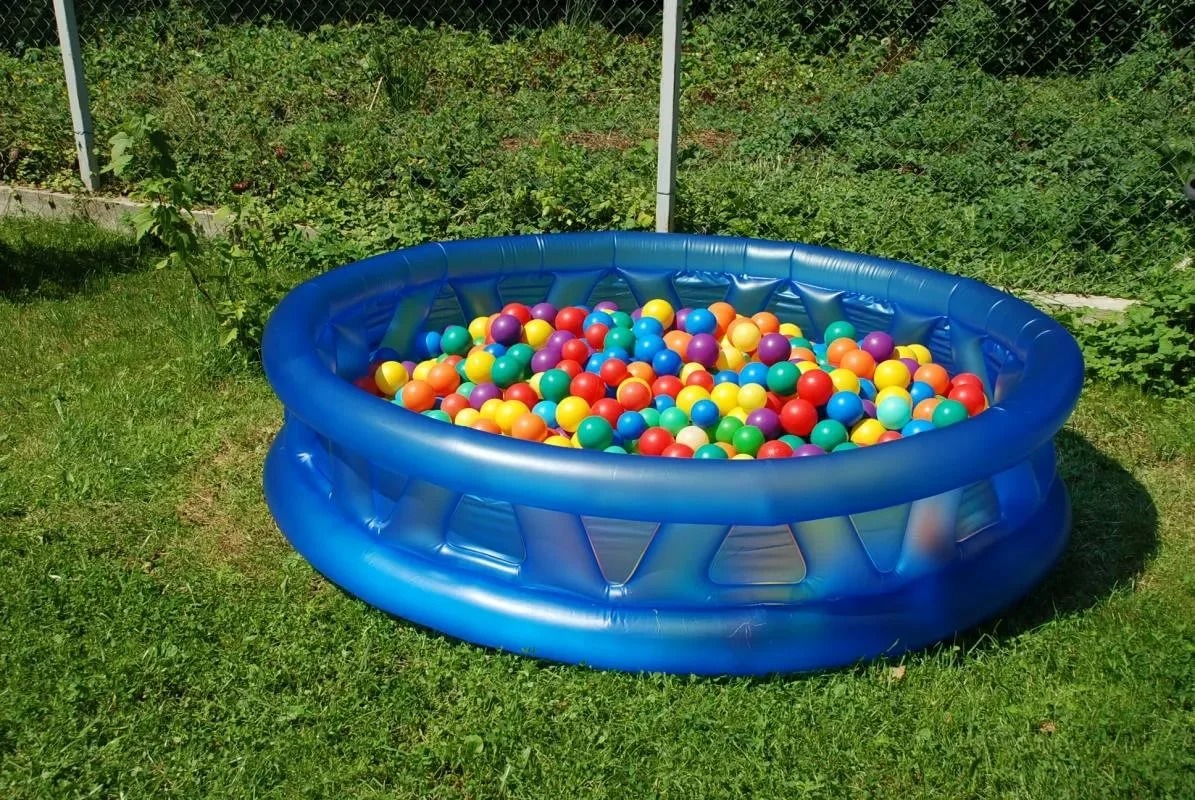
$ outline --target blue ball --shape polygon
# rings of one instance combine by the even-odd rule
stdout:
[[[841,391],[834,393],[827,402],[825,408],[828,417],[841,423],[848,428],[864,416],[864,410],[862,398],[853,392]]]
[[[651,363],[653,369],[657,375],[677,375],[680,371],[683,365],[683,361],[680,355],[669,349],[664,349],[652,356]]]
[[[441,334],[435,331],[431,331],[423,334],[420,341],[420,349],[422,357],[433,357],[439,355],[441,351],[440,343],[441,339]]]
[[[745,385],[753,383],[766,387],[769,366],[760,362],[749,362],[743,366],[739,376],[739,385]]]
[[[599,371],[602,364],[611,357],[607,351],[594,353],[588,357],[585,367],[585,371],[595,373]]]
[[[737,385],[740,380],[740,375],[732,370],[721,370],[714,375],[714,381],[715,385],[723,383],[733,383]]]
[[[874,400],[878,393],[878,391],[873,381],[865,378],[859,378],[860,388],[859,394],[863,399]]]
[[[721,415],[719,408],[712,400],[706,399],[702,399],[694,403],[690,410],[690,418],[693,424],[704,428],[715,424],[720,419]]]
[[[904,426],[901,430],[902,437],[906,437],[921,433],[924,433],[935,429],[935,426],[929,420],[913,419]]]
[[[650,363],[656,355],[666,349],[666,345],[662,337],[657,334],[647,334],[638,337],[635,342],[634,349],[635,360],[644,361]]]
[[[922,381],[913,381],[909,388],[909,393],[914,407],[923,400],[935,397],[935,391],[931,385]]]
[[[606,348],[603,352],[609,358],[615,358],[627,362],[632,360],[629,352],[624,348],[616,346]]]
[[[615,327],[614,320],[611,315],[603,311],[592,311],[585,319],[583,323],[583,330],[588,330],[593,324],[601,324],[609,328]]]
[[[639,438],[648,427],[647,420],[638,411],[627,411],[619,415],[616,426],[616,432],[626,440],[634,440]]]
[[[556,416],[557,402],[549,400],[541,400],[531,409],[533,413],[543,419],[549,427],[556,427],[557,423]]]
[[[641,317],[639,320],[635,321],[631,329],[637,338],[641,338],[647,336],[653,336],[662,337],[664,330],[663,326],[657,319],[650,317]]]
[[[656,410],[661,412],[670,408],[675,407],[675,399],[667,395],[658,395],[653,400],[653,406]]]
[[[696,335],[701,333],[712,334],[716,331],[717,325],[717,319],[715,315],[707,309],[701,308],[691,310],[685,319],[685,331],[690,334]]]
[[[507,350],[506,346],[496,342],[484,346],[484,351],[489,353],[497,358],[506,354]]]

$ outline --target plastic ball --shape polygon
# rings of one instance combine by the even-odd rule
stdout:
[[[945,368],[937,364],[930,363],[919,366],[912,376],[913,382],[920,382],[931,386],[934,394],[947,395],[951,385],[951,379]]]
[[[809,437],[810,443],[817,446],[827,452],[848,439],[848,432],[846,427],[840,422],[828,418],[816,424],[811,431]]]
[[[876,443],[880,444],[899,440],[903,438],[901,433],[897,430],[888,430],[879,436]]]
[[[890,431],[899,431],[912,420],[912,406],[902,398],[895,396],[889,396],[876,405],[876,419]]]
[[[710,334],[703,333],[692,336],[687,346],[685,356],[688,361],[697,363],[709,368],[715,367],[721,349],[716,339]]]
[[[491,382],[485,382],[476,385],[470,393],[468,398],[471,407],[478,410],[489,400],[501,398],[502,392],[496,385]]]
[[[783,430],[777,412],[768,408],[760,408],[749,413],[745,425],[757,428],[769,439],[773,439],[779,436]]]
[[[868,351],[861,349],[854,349],[843,354],[839,362],[840,367],[850,371],[861,379],[869,379],[873,376],[877,361]]]
[[[724,415],[728,413],[738,405],[738,397],[740,386],[736,383],[727,382],[717,384],[710,392],[710,398],[718,408],[720,414]]]
[[[627,378],[618,387],[616,397],[619,403],[627,409],[633,411],[638,411],[648,406],[652,401],[652,393],[650,385],[645,381],[639,378]]]
[[[721,417],[721,413],[717,404],[710,397],[706,397],[696,401],[689,410],[690,418],[694,424],[703,427],[707,427],[716,424]]]
[[[686,445],[695,451],[702,446],[710,443],[708,433],[700,427],[693,425],[689,425],[679,430],[675,435],[675,442]]]
[[[653,407],[649,406],[639,412],[647,423],[647,427],[659,427],[659,411]]]
[[[805,444],[793,450],[793,457],[803,457],[824,455],[826,451],[816,444]]]
[[[718,301],[708,305],[708,310],[713,313],[718,321],[718,333],[725,333],[731,324],[737,318],[737,313],[732,305],[724,301]]]
[[[568,396],[558,402],[556,412],[556,419],[559,427],[570,433],[574,433],[583,419],[589,416],[590,404],[582,398],[574,396]]]
[[[679,372],[684,363],[682,357],[677,353],[670,349],[664,349],[654,355],[651,360],[651,365],[654,371],[659,375],[674,375]]]
[[[479,412],[482,419],[493,421],[497,415],[502,406],[505,401],[500,398],[491,398],[481,405]]]
[[[373,375],[372,380],[377,390],[386,396],[393,397],[410,379],[407,369],[398,361],[385,361],[378,366]]]
[[[668,458],[692,458],[694,455],[694,451],[686,445],[681,443],[675,443],[665,448],[661,456]]]
[[[438,396],[442,396],[456,391],[461,381],[455,367],[447,363],[439,363],[432,367],[428,372],[426,380]]]
[[[920,420],[931,421],[937,406],[941,401],[941,398],[935,397],[918,402],[915,406],[913,414],[914,419]]]
[[[464,427],[471,427],[480,417],[480,413],[475,409],[468,407],[459,411],[453,418],[454,424]]]
[[[631,330],[635,334],[637,341],[646,336],[652,336],[661,337],[661,342],[665,330],[664,326],[656,319],[649,317],[641,317],[632,323]]]
[[[756,383],[750,383],[739,387],[738,386],[737,405],[748,412],[764,407],[767,401],[767,392],[763,385]]]
[[[440,408],[447,415],[450,420],[455,420],[458,414],[465,409],[470,408],[467,397],[461,395],[453,392],[442,399]]]
[[[639,453],[650,456],[660,456],[666,448],[674,444],[673,435],[667,430],[661,427],[648,427],[641,435],[638,440],[637,447]]]
[[[410,380],[401,389],[402,403],[403,407],[416,412],[421,412],[432,409],[435,405],[436,393],[432,386],[427,381],[421,380]]]
[[[688,415],[691,412],[693,405],[700,400],[709,400],[709,393],[704,387],[692,385],[687,385],[679,391],[676,397],[676,406]]]
[[[765,442],[756,453],[756,458],[761,459],[789,458],[793,455],[794,450],[788,443],[778,440]]]
[[[558,312],[555,306],[547,302],[543,302],[533,305],[530,309],[530,314],[533,319],[554,323]]]
[[[760,330],[765,335],[779,332],[780,324],[779,318],[773,313],[769,311],[761,311],[751,315],[751,320]]]
[[[524,368],[517,358],[509,355],[505,355],[496,359],[493,364],[491,370],[490,380],[500,387],[504,388],[518,381],[522,378]]]
[[[890,359],[877,364],[874,372],[873,380],[877,388],[881,390],[889,386],[908,387],[912,377],[908,366],[900,360]]]
[[[729,457],[726,450],[716,444],[711,443],[703,445],[695,450],[693,458],[701,460],[727,460]]]
[[[908,391],[912,404],[915,405],[922,400],[928,399],[934,397],[936,393],[933,387],[929,384],[919,380],[914,380],[910,385]]]
[[[714,376],[706,370],[702,368],[693,370],[683,379],[686,386],[694,386],[702,388],[708,393],[715,386]]]
[[[987,399],[982,387],[969,383],[953,387],[948,394],[948,398],[959,402],[966,408],[969,415],[973,416],[983,411],[987,406]]]
[[[866,352],[878,363],[889,359],[894,352],[895,342],[890,334],[880,331],[874,331],[864,335],[859,348]]]
[[[818,421],[818,413],[816,408],[810,401],[800,398],[793,398],[785,403],[780,412],[779,417],[781,426],[787,433],[807,437]]]
[[[667,430],[674,436],[682,429],[689,425],[690,421],[688,415],[682,410],[676,407],[672,407],[661,410],[660,417],[659,426]]]
[[[750,425],[744,425],[733,432],[731,443],[738,453],[743,453],[754,456],[766,440],[764,433],[757,427]]]
[[[610,330],[609,326],[599,323],[595,323],[584,328],[583,339],[589,346],[593,350],[599,350],[604,347],[605,339]]]
[[[508,346],[518,342],[522,334],[522,323],[516,316],[509,314],[500,314],[490,323],[489,335],[494,341]]]
[[[493,420],[482,417],[476,420],[470,427],[475,430],[481,431],[499,436],[502,432],[499,426]]]
[[[796,390],[797,382],[800,376],[800,372],[796,365],[789,361],[779,361],[769,368],[766,383],[768,389],[777,394],[785,396],[793,394]]]
[[[848,391],[838,391],[833,394],[826,403],[825,412],[830,419],[835,420],[848,427],[854,424],[864,416],[864,409],[862,399],[855,393]]]
[[[802,374],[797,383],[797,392],[799,397],[808,401],[816,406],[824,405],[834,392],[836,388],[828,373],[821,370],[811,370]]]
[[[427,357],[436,355],[442,352],[441,347],[441,334],[433,331],[423,333],[419,342],[421,356]]]
[[[837,366],[841,365],[842,359],[847,353],[858,349],[858,344],[853,338],[841,337],[830,342],[826,350],[826,358],[832,365]]]
[[[862,446],[875,444],[879,439],[887,430],[883,424],[877,419],[864,419],[855,425],[852,429],[850,435],[850,441],[855,444]]]
[[[599,416],[589,416],[581,420],[576,429],[577,439],[582,448],[593,450],[603,450],[613,444],[613,430],[608,420]]]
[[[939,402],[933,412],[932,419],[934,426],[940,428],[950,426],[967,419],[968,415],[966,407],[960,401],[949,399],[944,399]]]
[[[827,342],[832,342],[837,339],[844,338],[855,340],[858,335],[857,330],[854,325],[844,320],[839,320],[829,324],[824,332],[823,339]]]
[[[758,362],[751,362],[744,365],[740,372],[740,376],[739,385],[753,384],[766,385],[769,370],[769,366]]]
[[[557,427],[557,421],[556,417],[557,403],[551,400],[543,400],[532,406],[532,412],[543,419],[548,427]]]
[[[628,354],[633,352],[636,342],[636,337],[629,328],[615,327],[608,330],[603,340],[602,346],[608,350],[620,350]]]
[[[748,356],[728,342],[722,342],[720,346],[720,352],[714,367],[719,370],[734,372],[736,374],[748,365]]]
[[[518,417],[511,426],[510,435],[514,438],[523,440],[540,442],[548,436],[548,428],[545,422],[538,414],[528,413]]]
[[[861,386],[860,379],[855,373],[848,369],[839,367],[834,369],[829,372],[830,379],[837,391],[844,391],[858,394]]]
[[[582,372],[572,378],[569,393],[574,396],[585,399],[591,405],[606,396],[607,387],[604,381],[596,374],[589,372]]]
[[[660,335],[649,333],[636,338],[634,345],[633,352],[634,358],[637,360],[650,362],[658,353],[667,349],[664,339]]]
[[[910,436],[930,431],[934,429],[933,423],[927,420],[919,419],[913,419],[901,429],[902,436],[906,438]]]
[[[669,328],[673,323],[675,316],[675,312],[673,306],[667,300],[661,299],[653,299],[645,303],[642,308],[641,317],[647,317],[655,319],[663,325],[665,329]]]
[[[483,350],[478,350],[471,353],[466,357],[464,370],[469,381],[479,384],[491,381],[492,368],[496,358],[491,354]]]
[[[687,314],[684,321],[684,330],[691,334],[696,334],[703,333],[712,335],[716,332],[718,325],[718,321],[714,314],[707,309],[700,309],[694,309]]]
[[[644,416],[636,411],[629,410],[620,415],[615,426],[616,432],[622,437],[627,440],[634,440],[639,438],[648,426],[647,421]]]
[[[734,417],[724,417],[718,424],[714,432],[714,438],[716,442],[732,443],[734,433],[744,425],[744,422]]]
[[[836,446],[831,452],[845,452],[859,449],[860,446],[850,441],[846,441]]]
[[[662,375],[652,382],[651,387],[653,395],[657,397],[664,396],[675,398],[684,387],[684,385],[677,377],[670,375]]]
[[[440,349],[445,353],[465,355],[473,345],[473,338],[465,326],[453,325],[446,328],[440,337]]]
[[[749,353],[755,352],[762,340],[762,333],[757,325],[749,319],[742,319],[732,323],[727,332],[727,336],[731,344],[740,350]]]
[[[544,440],[544,444],[566,448],[572,448],[573,445],[570,439],[564,436],[558,435],[552,435]]]
[[[615,398],[604,397],[592,404],[590,411],[590,416],[599,416],[607,420],[611,426],[615,425],[619,417],[626,410]]]
[[[899,386],[890,386],[882,389],[875,395],[875,402],[877,405],[892,397],[897,397],[908,403],[911,407],[915,405],[911,391]]]
[[[925,346],[918,343],[907,345],[911,355],[921,366],[932,362],[932,355],[929,349]]]

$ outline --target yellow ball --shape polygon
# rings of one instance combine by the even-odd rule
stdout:
[[[567,396],[558,403],[556,411],[556,419],[559,426],[569,433],[575,433],[581,422],[590,412],[590,405],[585,399],[574,396]]]
[[[745,423],[748,417],[748,413],[743,407],[737,406],[723,416],[737,418],[741,422]]]
[[[899,397],[912,406],[913,405],[911,396],[908,390],[900,386],[888,386],[878,391],[874,401],[875,405],[879,405],[885,400],[890,397]]]
[[[828,373],[837,391],[844,391],[857,394],[860,390],[860,381],[858,376],[853,371],[843,368],[837,368]]]
[[[564,436],[558,434],[550,436],[544,440],[544,444],[560,447],[571,448],[574,446],[571,440]]]
[[[492,398],[484,402],[480,410],[480,416],[483,419],[494,421],[504,401],[499,398]]]
[[[537,319],[532,319],[523,326],[523,331],[528,345],[538,350],[543,346],[554,331],[553,326],[545,320]]]
[[[656,319],[667,329],[671,326],[675,318],[675,311],[672,305],[667,300],[661,299],[653,299],[645,303],[642,309],[641,315],[645,317]]]
[[[761,385],[752,383],[739,387],[738,396],[738,406],[748,412],[756,410],[765,406],[767,398],[767,390]]]
[[[745,319],[733,323],[728,332],[730,343],[740,350],[750,353],[756,350],[762,337],[760,329],[754,322]]]
[[[530,409],[523,402],[516,400],[505,400],[501,405],[495,414],[494,419],[495,423],[501,428],[504,433],[508,433],[512,430],[516,420],[525,414],[530,413]]]
[[[797,337],[803,337],[802,329],[797,325],[793,323],[782,323],[779,328],[778,332],[783,335],[790,338]]]
[[[890,359],[877,364],[873,377],[873,381],[878,390],[891,386],[907,387],[911,379],[911,375],[907,365],[896,359]]]
[[[496,359],[494,355],[483,350],[478,350],[471,353],[466,357],[464,369],[466,377],[475,384],[490,382],[492,366]]]
[[[714,386],[710,393],[710,398],[715,404],[722,415],[726,415],[738,405],[739,386],[737,384],[726,382]]]
[[[695,450],[704,445],[709,443],[709,439],[708,434],[701,428],[693,425],[682,428],[675,436],[675,442],[686,445],[695,451]]]
[[[895,354],[894,357],[899,359],[908,358],[916,358],[916,357],[910,347],[906,345],[897,345],[894,349]]]
[[[454,424],[465,427],[471,427],[474,422],[482,418],[479,411],[471,407],[466,407],[457,413],[453,420]]]
[[[815,362],[811,361],[802,361],[795,363],[801,375],[813,370],[818,370],[822,368]]]
[[[932,355],[928,348],[921,344],[911,344],[906,347],[911,353],[913,358],[920,364],[933,363]]]
[[[543,373],[536,372],[530,377],[527,382],[530,387],[536,392],[537,396],[542,399],[543,395],[540,386]]]
[[[690,376],[696,372],[709,372],[702,364],[694,362],[690,362],[683,365],[679,377],[682,383],[686,382]]]
[[[684,411],[687,415],[691,413],[693,405],[699,401],[710,397],[709,393],[704,387],[696,385],[690,385],[682,388],[675,398],[675,402],[677,407]]]
[[[410,376],[414,380],[426,380],[429,372],[438,363],[434,359],[430,359],[418,363],[415,367]]]
[[[850,440],[857,445],[863,446],[868,445],[875,444],[878,440],[887,430],[883,424],[877,419],[867,418],[859,422],[851,429]]]
[[[468,331],[470,335],[475,341],[484,340],[488,333],[490,322],[488,316],[480,316],[473,319],[468,326]]]
[[[754,460],[754,457],[752,455],[745,453],[737,453],[731,457],[731,460]]]
[[[402,363],[395,361],[385,361],[375,370],[374,379],[377,386],[386,395],[392,397],[409,381],[410,375]]]
[[[737,372],[746,364],[748,360],[747,356],[731,344],[724,341],[720,347],[720,352],[715,367],[719,370],[731,370]]]

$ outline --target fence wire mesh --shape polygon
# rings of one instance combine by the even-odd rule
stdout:
[[[915,260],[1004,283],[1127,292],[1133,275],[1168,270],[1192,252],[1192,207],[1183,187],[1195,171],[1195,0],[1114,0],[1044,3],[1016,0],[845,0],[838,2],[709,0],[684,4],[677,223],[680,229],[792,238]],[[323,220],[374,248],[443,236],[653,225],[661,11],[659,2],[562,0],[441,3],[430,0],[76,0],[99,149],[127,117],[151,112],[170,135],[203,200],[216,205],[239,193],[255,195],[298,221]],[[0,100],[0,181],[72,186],[73,151],[50,1],[0,7],[0,74],[11,89]]]

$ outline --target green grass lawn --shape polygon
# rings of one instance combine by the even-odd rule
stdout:
[[[150,260],[126,241],[89,229],[0,220],[0,746],[0,797],[674,797],[1181,797],[1191,790],[1195,769],[1195,405],[1091,385],[1057,443],[1076,512],[1072,544],[1047,582],[999,621],[903,660],[805,676],[718,680],[599,672],[487,651],[387,617],[323,581],[281,538],[261,498],[259,471],[281,411],[260,374],[224,364],[210,318],[181,275],[139,268]]]

